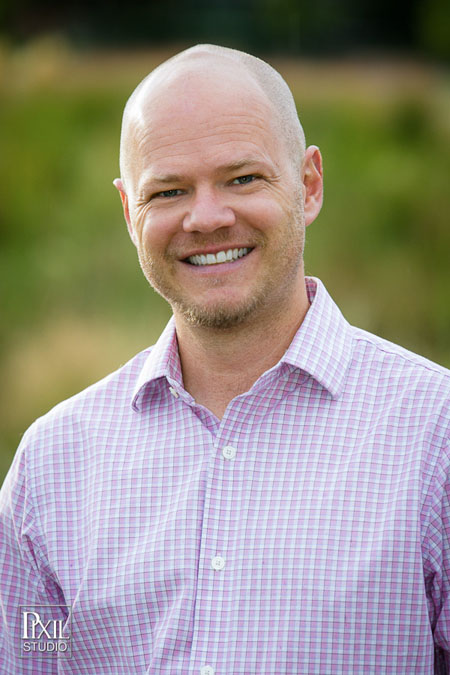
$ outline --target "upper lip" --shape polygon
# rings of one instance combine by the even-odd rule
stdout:
[[[195,249],[188,253],[183,255],[179,260],[184,260],[192,256],[196,255],[200,255],[215,254],[221,251],[225,251],[244,248],[250,249],[255,247],[246,244],[225,244],[221,245],[213,246],[208,246]]]

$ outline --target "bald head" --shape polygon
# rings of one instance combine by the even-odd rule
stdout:
[[[190,104],[195,106],[195,99],[191,97],[192,85],[200,78],[210,78],[214,83],[213,97],[220,95],[220,89],[230,97],[230,88],[234,90],[237,97],[247,96],[251,105],[257,96],[265,100],[277,135],[285,145],[292,163],[296,170],[300,168],[305,152],[305,137],[298,118],[294,100],[291,91],[279,73],[261,59],[240,51],[213,45],[197,45],[178,54],[163,63],[150,73],[137,87],[127,102],[123,117],[120,154],[120,164],[122,180],[126,183],[136,156],[134,147],[136,135],[144,133],[149,110],[155,109],[160,101],[172,97],[175,104],[179,103],[183,93]]]

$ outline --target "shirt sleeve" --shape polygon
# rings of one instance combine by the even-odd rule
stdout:
[[[431,480],[430,512],[425,543],[425,579],[431,625],[433,631],[435,647],[435,674],[440,675],[450,675],[450,456],[450,448],[448,443],[442,452],[435,474]]]
[[[42,553],[42,543],[36,525],[34,510],[27,472],[27,448],[26,435],[18,450],[0,493],[0,673],[5,675],[31,673],[37,675],[58,673],[57,657],[40,653],[23,653],[21,649],[21,606],[32,607],[38,605],[60,605],[64,603],[61,591],[46,569]]]

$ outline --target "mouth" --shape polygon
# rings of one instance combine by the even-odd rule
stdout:
[[[237,248],[222,250],[215,253],[203,253],[192,255],[184,259],[183,262],[196,266],[207,266],[233,262],[249,254],[254,249],[245,247],[243,248]]]

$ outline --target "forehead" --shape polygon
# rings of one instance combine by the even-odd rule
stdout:
[[[259,153],[264,156],[270,155],[275,159],[279,149],[280,132],[276,113],[271,103],[256,81],[247,73],[236,68],[231,69],[211,65],[207,68],[182,68],[164,78],[157,78],[143,94],[134,112],[130,126],[129,150],[133,152],[133,166],[140,171],[149,164],[160,164],[167,161],[179,163],[203,154],[208,163],[216,159],[219,163],[227,159],[227,154],[235,154],[240,147],[244,155]]]

